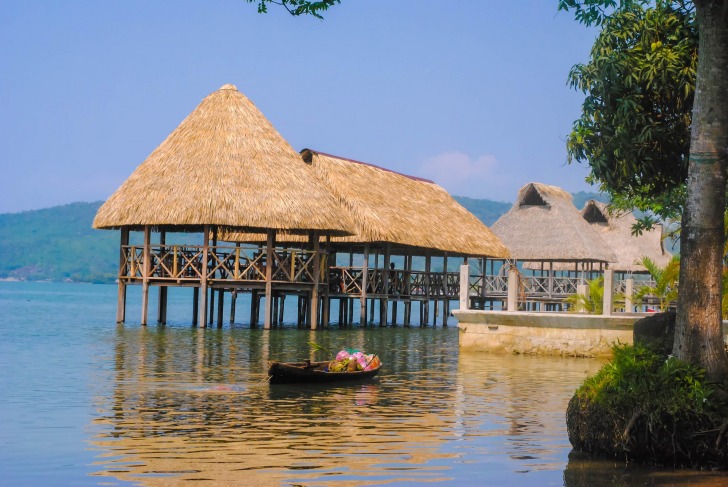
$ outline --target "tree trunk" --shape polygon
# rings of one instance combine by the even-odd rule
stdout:
[[[686,205],[681,236],[681,261],[678,305],[673,353],[678,358],[699,365],[707,370],[707,380],[718,381],[728,378],[728,360],[724,346],[721,315],[721,295],[722,255],[724,240],[723,218],[726,195],[726,172],[728,161],[728,0],[695,0],[699,31],[699,54],[695,96],[693,108]]]

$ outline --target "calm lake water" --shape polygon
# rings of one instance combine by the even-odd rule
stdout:
[[[568,400],[588,373],[593,373],[603,364],[597,360],[462,353],[458,351],[458,331],[452,318],[449,327],[334,328],[315,332],[288,327],[267,332],[240,324],[204,330],[189,327],[191,291],[170,292],[169,326],[115,325],[116,286],[100,285],[0,282],[0,485],[150,485],[361,486],[372,485],[408,486],[424,483],[452,486],[509,485],[724,485],[726,477],[718,474],[641,469],[616,461],[594,461],[571,454],[563,417]],[[380,378],[372,382],[338,387],[272,386],[266,382],[266,361],[329,357],[324,352],[312,352],[311,341],[335,352],[344,347],[379,353],[384,364]],[[138,289],[131,288],[127,317],[139,321]],[[237,302],[243,316],[247,305]]]

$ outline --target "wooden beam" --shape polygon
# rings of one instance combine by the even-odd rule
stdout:
[[[141,325],[147,326],[148,314],[149,282],[149,276],[151,268],[150,239],[151,241],[151,229],[149,225],[145,225],[144,228],[143,264],[142,275],[142,298],[141,321]]]
[[[391,253],[390,244],[386,245],[384,257],[384,268],[382,278],[382,291],[384,298],[380,300],[380,326],[386,326],[387,324],[388,307],[389,285],[389,277]]]
[[[165,286],[159,286],[157,312],[157,324],[166,324],[167,298],[167,292],[168,288]],[[166,233],[163,229],[160,232],[160,256],[162,259],[165,253]]]
[[[316,329],[318,325],[319,294],[320,268],[321,263],[320,256],[319,231],[314,231],[309,235],[312,240],[314,256],[313,261],[313,287],[311,293],[311,301],[310,310],[311,316],[310,321],[311,325],[311,329]]]
[[[202,260],[201,267],[201,272],[199,292],[199,326],[206,327],[207,321],[207,293],[208,287],[207,278],[208,268],[209,238],[210,229],[209,225],[205,225],[204,227]]]
[[[122,227],[120,234],[120,247],[119,258],[120,256],[118,275],[118,285],[117,308],[116,323],[124,323],[126,311],[126,284],[124,278],[127,273],[127,267],[125,263],[126,255],[126,249],[123,248],[128,245],[129,239],[129,231],[128,227]]]
[[[269,330],[271,326],[272,298],[272,269],[274,246],[275,230],[267,230],[266,253],[265,280],[265,295],[264,318],[264,329]]]
[[[366,303],[367,297],[368,275],[369,247],[367,244],[364,248],[362,269],[361,278],[361,287],[362,285],[360,300],[360,325],[365,326],[367,322],[367,312]]]

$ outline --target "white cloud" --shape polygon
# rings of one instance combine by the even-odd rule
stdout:
[[[425,160],[417,169],[417,175],[432,180],[443,187],[451,194],[478,198],[503,199],[504,197],[498,187],[501,179],[498,175],[501,169],[499,163],[493,155],[484,155],[474,158],[462,152],[453,151],[440,154]]]

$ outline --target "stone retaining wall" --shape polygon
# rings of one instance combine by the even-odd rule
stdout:
[[[609,316],[562,313],[508,312],[500,311],[465,310],[454,310],[453,315],[459,320],[460,338],[460,348],[466,350],[544,355],[594,357],[611,357],[611,346],[616,342],[632,344],[633,324],[645,315],[641,314],[621,314]],[[724,333],[728,334],[728,323],[724,322]]]

